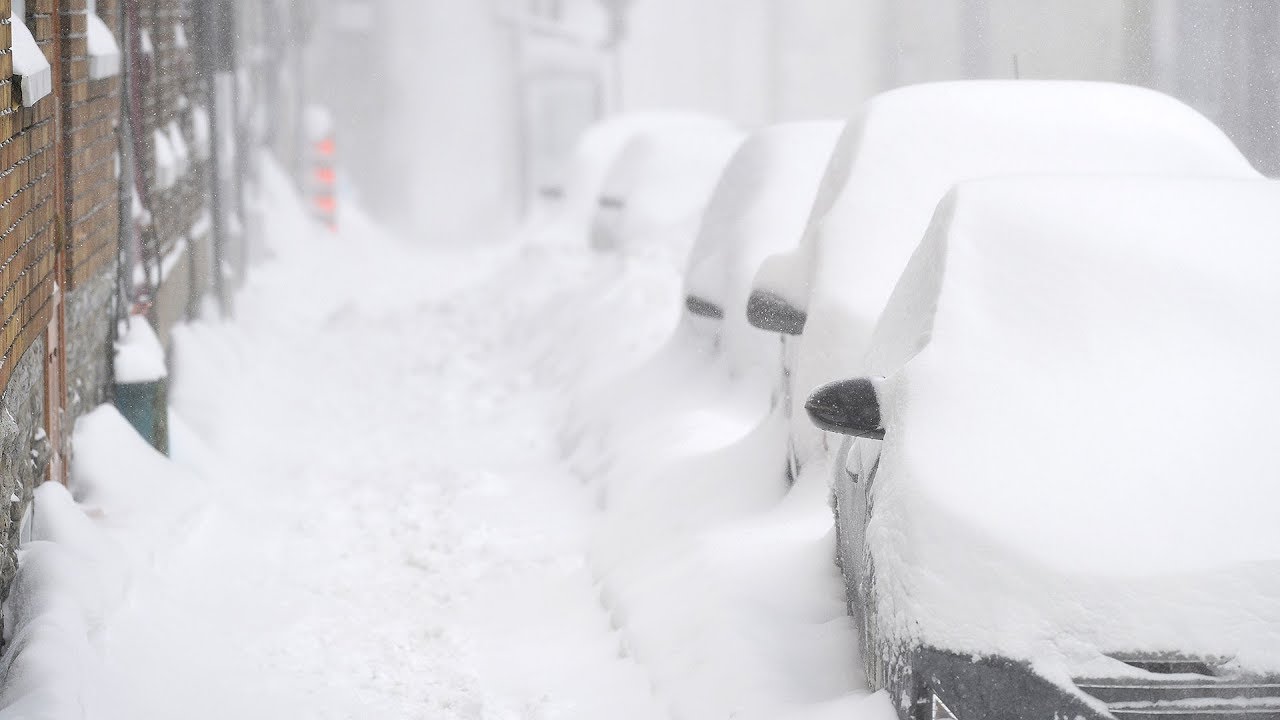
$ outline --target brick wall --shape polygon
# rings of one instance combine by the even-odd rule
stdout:
[[[45,478],[53,448],[45,433],[46,416],[62,419],[64,443],[77,417],[110,398],[113,329],[119,314],[121,278],[134,283],[136,267],[121,268],[121,238],[135,239],[134,218],[121,218],[121,200],[130,196],[120,180],[122,88],[121,78],[92,79],[89,53],[87,0],[27,0],[26,24],[54,70],[54,94],[26,108],[12,72],[11,0],[0,0],[0,389],[0,597],[5,596],[16,565],[17,532],[36,484]],[[141,259],[164,276],[150,291],[153,323],[166,342],[172,325],[191,316],[213,284],[209,161],[196,144],[208,131],[199,117],[215,114],[204,80],[196,71],[194,12],[204,0],[139,0],[138,26],[148,35],[150,71],[135,77],[141,108],[134,126],[137,181],[155,232],[142,232]],[[56,348],[45,347],[60,320],[66,373],[65,394],[45,395],[55,375],[45,376]],[[97,12],[123,48],[128,42],[119,18],[124,0],[97,0]],[[187,149],[175,172],[161,172],[160,155],[172,155],[174,147]],[[236,118],[237,142],[243,143],[254,123],[247,114]],[[56,286],[62,287],[62,316],[54,315]],[[235,3],[241,24],[253,3]],[[164,136],[169,152],[160,154],[159,137]],[[244,162],[235,162],[233,172],[247,172]]]
[[[56,251],[55,148],[55,101],[49,96],[32,108],[23,108],[12,75],[10,12],[10,0],[0,0],[0,37],[6,50],[0,58],[0,319],[0,383],[5,388],[0,401],[0,495],[0,586],[5,592],[16,566],[17,524],[29,502],[34,486],[43,476],[48,447],[44,437],[44,337],[52,309]],[[48,58],[53,48],[52,0],[30,0],[27,5],[27,24]]]
[[[104,271],[104,265],[113,274],[119,234],[119,184],[117,178],[118,125],[121,81],[118,77],[90,79],[86,31],[85,0],[62,0],[63,72],[64,163],[66,172],[67,282],[72,289]],[[109,26],[116,24],[115,2],[104,0],[98,7],[99,16],[109,20]]]
[[[63,149],[66,236],[64,266],[67,384],[66,416],[67,433],[72,431],[76,418],[107,400],[111,386],[112,326],[116,313],[116,293],[120,223],[120,185],[118,177],[119,119],[121,104],[121,79],[117,76],[95,80],[90,77],[84,0],[61,0]],[[97,12],[120,42],[117,0],[98,0]]]
[[[0,86],[0,108],[4,108],[0,126],[0,317],[4,318],[0,327],[0,382],[7,382],[14,363],[44,330],[48,322],[54,285],[56,230],[54,141],[55,137],[54,100],[50,95],[31,108],[20,107],[11,71],[11,59],[6,53],[4,66],[10,69]],[[52,53],[52,0],[31,0],[27,6],[30,29],[47,55]],[[10,9],[10,0],[0,0],[0,14],[7,19]]]

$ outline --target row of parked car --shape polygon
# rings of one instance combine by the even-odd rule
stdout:
[[[918,85],[879,94],[849,120],[788,123],[745,133],[718,120],[686,115],[634,116],[606,122],[587,137],[561,213],[588,229],[591,246],[624,256],[651,255],[683,264],[684,318],[653,372],[630,380],[635,398],[653,396],[677,369],[693,379],[666,398],[671,407],[732,400],[759,416],[740,440],[768,460],[751,469],[789,484],[816,477],[830,486],[840,564],[870,686],[888,690],[902,719],[1280,718],[1280,523],[1277,519],[1280,385],[1280,185],[1261,177],[1214,123],[1174,99],[1137,87],[1086,82],[976,81]],[[576,442],[609,442],[610,423],[604,422]],[[630,405],[615,396],[607,404],[621,415]]]

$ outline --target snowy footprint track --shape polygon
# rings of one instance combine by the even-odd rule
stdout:
[[[598,718],[663,718],[644,671],[619,653],[619,640],[597,600],[584,557],[592,514],[583,492],[560,466],[550,437],[552,400],[511,358],[518,345],[524,299],[502,271],[503,257],[459,257],[409,250],[386,240],[382,252],[397,254],[390,285],[403,291],[325,299],[332,309],[314,314],[310,327],[293,323],[278,294],[315,298],[334,286],[319,266],[299,275],[281,270],[272,285],[249,292],[247,313],[256,319],[245,340],[256,349],[224,406],[219,454],[249,462],[253,472],[242,475],[262,496],[253,501],[265,511],[257,526],[277,528],[260,542],[279,549],[283,582],[260,577],[300,618],[257,640],[259,660],[280,678],[294,677],[301,695],[333,698],[319,717]],[[438,290],[467,271],[474,274],[471,287]],[[287,428],[296,441],[280,444],[278,428]],[[329,273],[351,272],[338,263]]]

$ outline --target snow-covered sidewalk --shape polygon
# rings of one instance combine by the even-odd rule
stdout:
[[[537,718],[609,719],[691,717],[644,658],[637,661],[590,552],[603,518],[593,492],[568,471],[556,439],[572,384],[613,371],[655,347],[670,325],[660,298],[674,296],[676,279],[663,273],[603,266],[583,253],[501,247],[456,253],[405,246],[353,218],[338,239],[312,230],[278,187],[269,227],[278,258],[263,265],[241,297],[235,323],[196,323],[178,332],[173,387],[173,464],[151,454],[110,408],[83,419],[77,434],[75,500],[54,486],[41,490],[24,560],[24,590],[8,609],[10,679],[0,697],[0,717],[38,718]],[[41,547],[74,559],[66,573],[49,572]],[[797,674],[852,675],[852,668],[800,668]],[[90,568],[93,582],[71,582],[78,569]]]

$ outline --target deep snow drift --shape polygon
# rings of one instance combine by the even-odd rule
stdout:
[[[641,361],[670,332],[669,297],[678,297],[679,279],[666,267],[638,262],[619,267],[578,249],[507,245],[457,253],[403,246],[357,216],[345,218],[340,238],[316,231],[278,176],[264,199],[271,253],[239,300],[235,323],[200,322],[178,331],[174,358],[172,462],[147,449],[112,408],[102,408],[78,424],[72,493],[51,485],[39,491],[16,593],[4,609],[9,633],[0,718],[566,718],[849,717],[854,707],[883,712],[882,697],[862,698],[831,562],[829,530],[811,511],[793,513],[783,493],[767,496],[748,513],[720,508],[729,495],[688,491],[725,483],[723,474],[671,478],[646,493],[650,510],[601,512],[594,489],[567,471],[556,436],[572,388]],[[699,521],[674,533],[656,495]]]

